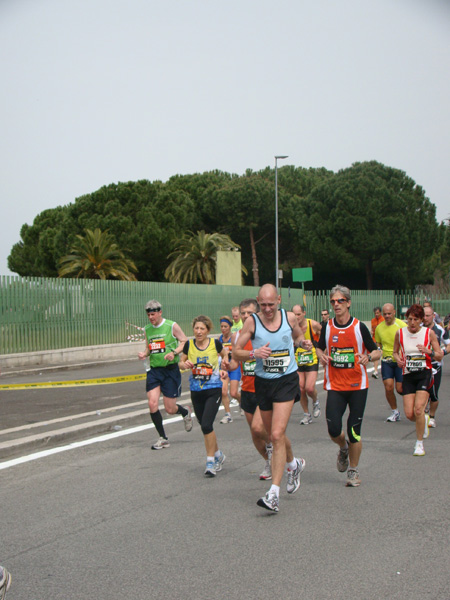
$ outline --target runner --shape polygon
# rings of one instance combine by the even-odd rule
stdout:
[[[233,323],[231,329],[231,333],[235,333],[241,329],[242,329],[243,323],[243,322],[240,315],[239,307],[236,306],[232,308],[232,315]]]
[[[241,371],[238,364],[237,368],[228,371],[226,376],[223,380],[222,395],[222,400],[225,410],[225,415],[220,421],[221,424],[225,424],[233,422],[230,410],[230,404],[239,406],[240,402],[239,384],[241,377]],[[232,342],[231,339],[231,331],[232,321],[229,316],[224,315],[220,319],[220,325],[221,333],[219,340],[226,351],[228,359],[231,359]],[[230,395],[232,399],[230,403]],[[228,387],[230,392],[228,394]]]
[[[259,476],[259,480],[269,480],[272,478],[271,467],[272,445],[263,423],[255,392],[255,371],[256,361],[254,358],[241,362],[242,375],[241,406],[250,429],[254,445],[257,450],[265,460],[265,465],[264,469]],[[239,307],[241,319],[243,323],[253,314],[259,311],[259,307],[256,299],[246,299],[241,302]],[[249,340],[243,349],[252,352],[253,348],[251,340]],[[232,336],[233,349],[240,334],[240,333],[239,331]],[[237,362],[233,360],[231,367]]]
[[[215,477],[217,472],[221,471],[226,457],[219,448],[213,426],[222,398],[222,380],[227,373],[219,368],[219,357],[227,359],[227,352],[219,341],[208,336],[212,329],[212,322],[209,317],[201,315],[192,320],[194,340],[187,340],[184,345],[180,362],[181,369],[191,369],[190,382],[191,398],[195,413],[203,433],[206,452],[206,468],[204,474],[208,477]]]
[[[414,304],[406,311],[407,326],[397,331],[395,335],[393,354],[393,358],[403,370],[403,397],[404,411],[407,418],[415,423],[417,439],[413,453],[416,457],[425,455],[423,444],[423,439],[429,436],[429,416],[425,412],[431,386],[433,382],[431,361],[434,359],[438,361],[442,360],[443,354],[434,331],[421,326],[424,316],[424,308],[418,304]]]
[[[380,323],[384,321],[384,317],[383,316],[381,307],[378,306],[373,309],[374,314],[374,318],[371,319],[371,330],[372,338],[376,343],[375,336],[375,331],[377,327]],[[372,374],[372,378],[378,379],[379,375],[378,374],[378,369],[379,361],[375,359],[374,363],[374,370]]]
[[[386,420],[388,422],[395,422],[400,421],[400,414],[397,405],[397,399],[395,393],[395,389],[400,396],[402,395],[402,382],[403,378],[402,371],[395,361],[392,356],[395,336],[395,333],[401,328],[406,326],[405,322],[395,317],[395,309],[393,304],[387,303],[383,305],[383,314],[384,320],[376,327],[375,334],[375,341],[382,349],[381,372],[386,398],[391,409],[391,413]]]
[[[299,424],[307,425],[312,423],[312,417],[318,418],[321,414],[319,401],[317,395],[316,384],[319,365],[314,341],[320,334],[322,327],[317,321],[306,318],[306,313],[305,308],[299,305],[294,305],[292,311],[296,317],[300,328],[306,339],[312,341],[313,347],[309,352],[300,347],[295,348],[301,394],[300,403],[305,414]],[[308,402],[308,395],[312,402],[312,416],[309,411]]]
[[[300,475],[304,468],[306,461],[294,457],[290,441],[285,432],[294,402],[300,395],[293,341],[309,350],[312,346],[310,341],[305,341],[294,314],[278,308],[281,300],[276,288],[271,283],[261,286],[257,299],[261,310],[245,321],[233,351],[235,359],[242,362],[256,358],[255,373],[255,390],[265,428],[272,441],[273,446],[272,463],[272,487],[256,504],[273,512],[279,512],[279,495],[282,476],[286,465],[288,474],[287,483],[287,492],[291,494],[297,491],[300,485]],[[251,338],[253,342],[253,350],[244,349]]]
[[[324,327],[330,318],[330,315],[328,309],[323,309],[321,312],[321,318],[322,320],[320,324],[323,328]]]
[[[326,415],[328,430],[331,440],[339,446],[337,468],[339,472],[347,472],[346,486],[357,487],[361,482],[358,469],[359,461],[362,449],[361,430],[368,390],[368,380],[366,366],[369,361],[379,359],[381,353],[372,338],[366,325],[350,315],[351,297],[350,291],[346,286],[336,285],[331,290],[330,301],[336,315],[322,330],[317,349],[318,356],[325,369],[324,376],[324,387],[327,391]],[[348,405],[349,409],[347,428],[348,442],[342,427],[342,419]]]
[[[439,402],[439,391],[442,374],[442,361],[432,360],[431,364],[433,371],[433,384],[430,390],[430,398],[429,421],[428,426],[432,428],[436,428],[436,422],[435,417]],[[435,332],[439,344],[442,349],[444,357],[447,355],[447,351],[446,347],[450,344],[450,341],[444,337],[445,333],[444,329],[434,321],[434,312],[432,306],[428,306],[424,308],[423,325],[431,330]]]
[[[179,360],[178,356],[182,349],[187,338],[177,323],[163,318],[161,304],[155,300],[150,300],[145,307],[150,323],[145,326],[145,331],[147,346],[146,350],[138,354],[139,359],[144,360],[149,356],[150,368],[147,372],[146,389],[149,404],[150,416],[160,437],[152,446],[152,449],[157,450],[168,448],[170,444],[164,429],[162,416],[159,407],[159,399],[162,391],[164,407],[168,414],[180,414],[183,418],[186,431],[191,431],[193,426],[190,409],[177,404],[176,399],[181,395],[181,376],[178,364]]]

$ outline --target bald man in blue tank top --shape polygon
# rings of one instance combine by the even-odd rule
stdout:
[[[248,361],[256,358],[255,377],[255,391],[264,424],[273,444],[272,465],[272,485],[269,491],[257,501],[257,505],[273,512],[279,512],[279,495],[281,481],[285,467],[287,467],[287,492],[291,494],[296,492],[300,485],[300,475],[305,465],[304,459],[294,457],[290,440],[286,435],[286,430],[294,402],[300,398],[300,392],[294,348],[294,342],[308,351],[313,347],[311,341],[306,340],[294,314],[279,308],[282,299],[274,285],[266,284],[260,288],[257,299],[261,310],[246,320],[241,330],[233,352],[233,357],[239,361]],[[249,340],[252,340],[253,350],[244,349]]]

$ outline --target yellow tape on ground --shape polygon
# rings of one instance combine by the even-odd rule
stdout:
[[[131,375],[115,377],[92,379],[53,382],[42,382],[19,384],[6,384],[0,385],[0,390],[41,389],[59,387],[68,387],[83,386],[102,385],[143,380],[146,378],[146,374],[139,374],[135,375]]]

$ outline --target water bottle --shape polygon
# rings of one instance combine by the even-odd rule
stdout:
[[[144,367],[147,372],[150,371],[151,367],[150,366],[150,359],[151,358],[147,357],[143,360]]]

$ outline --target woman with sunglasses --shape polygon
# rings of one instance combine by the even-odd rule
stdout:
[[[413,453],[414,457],[426,455],[423,445],[423,439],[428,437],[429,431],[428,427],[429,417],[425,412],[430,390],[433,384],[432,365],[432,360],[441,361],[443,357],[443,353],[441,349],[435,332],[422,324],[425,315],[423,307],[418,304],[414,304],[406,311],[407,326],[397,331],[395,335],[393,353],[393,357],[403,372],[403,400],[405,416],[411,421],[415,422],[417,439]]]
[[[206,462],[206,468],[204,473],[206,477],[215,477],[216,473],[221,471],[225,456],[218,446],[216,435],[213,426],[222,398],[222,383],[226,375],[226,371],[221,370],[219,366],[219,356],[223,359],[227,358],[227,353],[219,340],[209,337],[213,324],[209,317],[202,315],[195,317],[192,324],[193,328],[194,339],[185,341],[181,356],[180,369],[191,369],[190,382],[191,398],[195,414],[202,430],[207,457]]]
[[[324,388],[327,392],[326,416],[329,435],[332,441],[339,446],[337,468],[339,472],[347,472],[347,487],[357,487],[361,483],[358,468],[362,448],[361,435],[361,428],[368,390],[367,362],[380,359],[380,352],[372,338],[369,330],[366,325],[350,315],[351,297],[350,291],[346,286],[336,285],[331,290],[330,299],[335,315],[322,329],[317,349],[318,356],[324,368]],[[349,414],[347,422],[347,439],[342,427],[342,417],[349,406]]]

